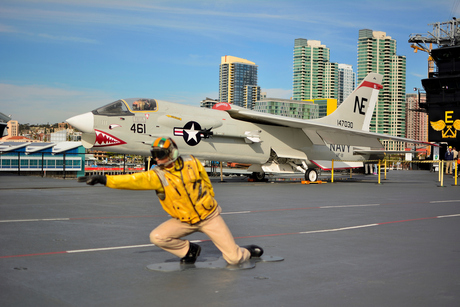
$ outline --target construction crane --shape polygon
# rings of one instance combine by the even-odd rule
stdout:
[[[430,42],[429,47],[430,48],[426,48],[422,46],[416,44],[412,44],[411,47],[412,48],[414,49],[414,53],[417,53],[419,50],[428,53],[428,77],[429,75],[429,74],[434,72],[435,70],[435,64],[433,59],[431,55],[432,45]]]
[[[410,46],[414,49],[415,54],[418,50],[426,52],[429,54],[428,61],[428,74],[433,73],[435,69],[435,62],[431,56],[432,44],[436,44],[440,47],[454,46],[460,44],[460,30],[459,23],[454,16],[453,19],[447,22],[440,22],[428,24],[433,26],[433,31],[428,33],[428,37],[421,34],[411,34],[408,43],[414,43]]]

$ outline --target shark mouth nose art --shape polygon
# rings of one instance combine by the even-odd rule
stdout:
[[[95,139],[94,147],[103,147],[121,145],[126,144],[126,142],[120,139],[105,132],[95,129],[94,130],[96,134],[96,141]]]

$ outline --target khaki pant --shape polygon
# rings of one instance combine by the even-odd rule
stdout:
[[[201,232],[207,235],[216,246],[222,253],[225,260],[230,264],[237,264],[245,261],[250,258],[250,254],[247,249],[239,247],[235,242],[232,234],[220,214],[222,208],[218,207],[216,211],[203,221],[192,225],[181,222],[177,219],[171,219],[161,224],[150,233],[150,239],[152,243],[165,250],[181,258],[185,256],[189,249],[190,242],[181,238],[195,232]]]
[[[445,161],[446,165],[446,172],[444,173],[448,174],[452,174],[452,170],[453,162],[452,160],[447,160]]]

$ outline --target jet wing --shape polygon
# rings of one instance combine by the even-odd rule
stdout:
[[[356,146],[377,147],[382,147],[378,139],[383,140],[389,140],[428,145],[433,145],[429,143],[406,138],[360,130],[354,130],[344,127],[317,122],[314,120],[306,120],[258,112],[250,110],[237,106],[231,105],[230,108],[223,108],[220,110],[225,110],[232,118],[244,121],[261,124],[289,127],[302,129],[315,145],[321,145],[325,142],[329,144],[344,144]],[[216,109],[220,109],[218,106]]]

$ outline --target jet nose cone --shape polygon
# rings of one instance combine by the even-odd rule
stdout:
[[[66,120],[66,122],[70,124],[70,125],[84,133],[93,133],[94,131],[94,117],[93,113],[89,112],[83,114],[72,117]]]

